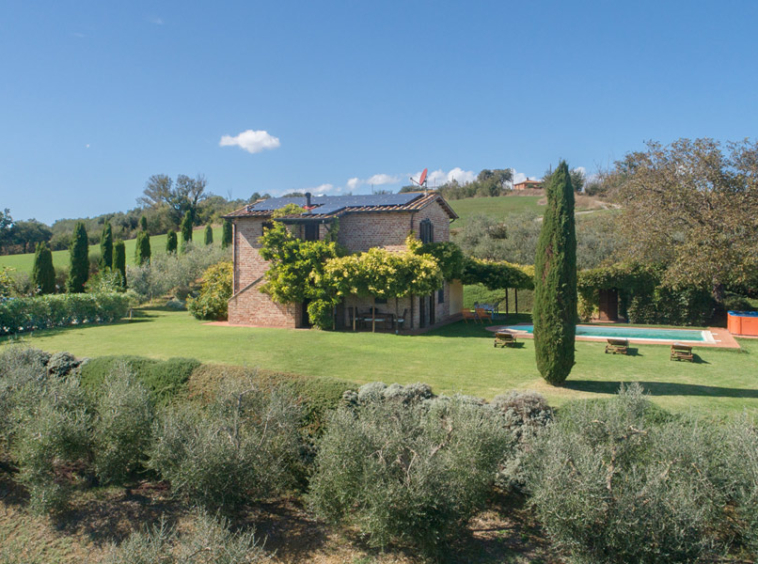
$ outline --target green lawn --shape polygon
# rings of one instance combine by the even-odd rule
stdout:
[[[565,387],[553,388],[545,384],[536,371],[532,341],[524,340],[521,349],[494,349],[491,334],[478,325],[458,323],[422,336],[397,336],[389,334],[319,332],[307,330],[265,329],[211,326],[195,320],[185,312],[146,310],[133,323],[48,330],[23,339],[26,343],[50,351],[69,351],[79,356],[134,354],[156,358],[191,357],[207,362],[234,364],[314,376],[328,376],[362,383],[379,380],[389,383],[428,382],[437,392],[452,393],[458,392],[489,398],[512,389],[533,389],[545,394],[554,406],[575,398],[598,397],[614,393],[622,382],[642,382],[662,407],[679,411],[693,410],[711,415],[736,413],[745,409],[758,410],[758,340],[742,340],[743,351],[723,349],[696,348],[699,363],[681,363],[668,361],[669,347],[650,345],[636,347],[636,356],[605,355],[603,343],[577,342],[577,363]]]
[[[19,272],[31,273],[33,267],[34,253],[0,256],[0,268],[7,267],[12,268]],[[58,268],[68,268],[70,258],[70,254],[68,250],[62,250],[52,252],[54,266]],[[167,235],[154,235],[150,239],[152,253],[161,253],[165,252]],[[136,239],[125,240],[125,245],[127,265],[133,264],[136,244]],[[195,228],[193,235],[193,242],[202,244],[203,231],[204,227]],[[221,226],[213,227],[214,241],[215,244],[220,244],[221,234]],[[90,254],[95,253],[99,255],[100,251],[99,245],[90,245],[89,250]]]

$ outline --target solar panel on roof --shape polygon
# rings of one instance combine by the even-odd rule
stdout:
[[[420,193],[404,193],[402,194],[388,194],[341,196],[313,196],[311,203],[316,207],[312,212],[319,214],[331,214],[348,207],[365,207],[398,206],[405,205],[422,196]],[[280,197],[265,200],[252,205],[251,209],[258,211],[272,211],[283,207],[288,204],[295,204],[299,206],[305,206],[307,200],[303,197]]]
[[[304,206],[307,200],[303,197],[279,197],[277,198],[270,198],[254,204],[250,207],[257,211],[271,211],[279,209],[289,204],[295,204],[299,206]]]
[[[377,206],[404,205],[422,196],[420,193],[404,193],[400,194],[379,194],[363,195],[341,196],[325,196],[319,197],[317,196],[313,198],[313,203],[325,202],[340,204],[344,207]]]

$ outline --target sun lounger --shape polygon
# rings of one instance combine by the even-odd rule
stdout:
[[[675,343],[671,345],[671,349],[670,360],[675,360],[680,361],[685,360],[690,362],[694,361],[694,356],[692,352],[692,346],[683,345]]]
[[[494,339],[494,347],[498,347],[498,346],[502,348],[508,346],[513,346],[517,344],[516,338],[514,335],[508,332],[496,332]]]
[[[607,339],[607,344],[605,348],[605,353],[619,354],[628,355],[628,340],[624,339]]]

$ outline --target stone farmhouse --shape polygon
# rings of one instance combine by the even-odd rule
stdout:
[[[412,231],[423,243],[450,241],[450,223],[458,217],[448,203],[436,192],[381,195],[290,197],[260,200],[226,216],[233,224],[233,258],[234,268],[233,295],[229,302],[229,323],[233,325],[292,328],[308,327],[307,303],[279,304],[260,291],[268,264],[259,254],[259,240],[265,227],[275,220],[284,223],[292,233],[305,240],[322,240],[336,221],[337,241],[351,252],[364,252],[374,247],[395,251],[407,251],[405,240]],[[462,285],[456,280],[429,296],[415,296],[387,302],[377,301],[377,311],[396,312],[405,320],[400,328],[404,330],[428,328],[448,322],[460,315],[462,307]],[[359,316],[371,309],[374,300],[350,295],[337,308],[336,322],[338,330],[351,327],[354,315]],[[305,213],[272,219],[272,213],[288,204],[295,204],[305,209]]]

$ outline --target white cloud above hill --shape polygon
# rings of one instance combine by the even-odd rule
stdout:
[[[219,144],[220,147],[233,146],[237,146],[250,153],[253,154],[266,150],[271,150],[280,147],[280,139],[271,135],[267,131],[261,130],[253,130],[249,129],[240,133],[235,136],[225,135],[221,137]]]

